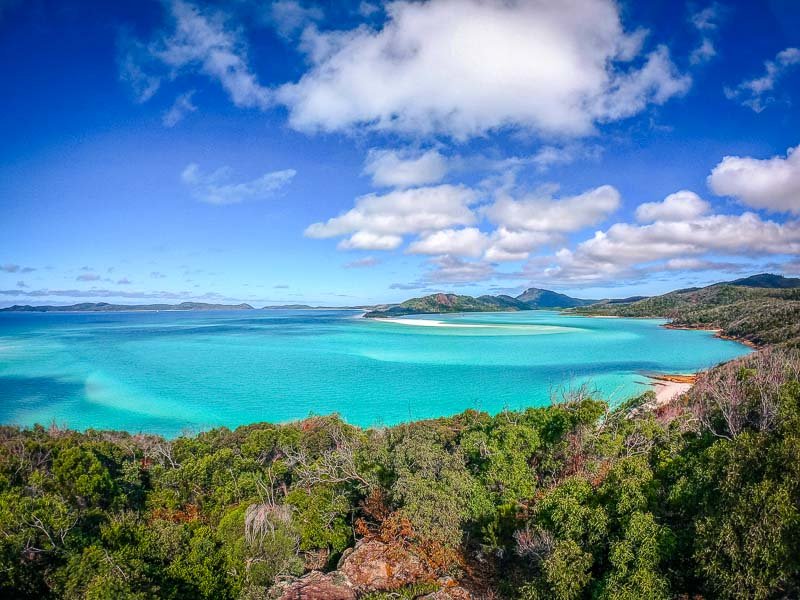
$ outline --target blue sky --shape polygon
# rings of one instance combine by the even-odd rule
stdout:
[[[0,76],[5,81],[0,122],[0,304],[88,301],[246,301],[256,305],[280,303],[349,304],[395,301],[435,291],[514,293],[533,285],[589,297],[650,294],[761,271],[800,274],[800,71],[800,6],[795,2],[669,2],[436,0],[405,2],[196,1],[66,2],[0,0]]]

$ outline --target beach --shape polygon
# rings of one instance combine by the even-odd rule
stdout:
[[[686,375],[663,375],[651,376],[653,390],[656,395],[656,406],[660,406],[667,403],[686,392],[691,388],[697,377],[697,374],[690,374]]]

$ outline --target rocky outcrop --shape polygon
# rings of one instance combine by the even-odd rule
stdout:
[[[357,595],[347,580],[339,572],[325,573],[313,571],[298,579],[281,585],[274,597],[278,600],[356,600]]]
[[[391,546],[376,540],[360,543],[351,553],[344,555],[339,565],[339,571],[350,581],[354,588],[360,591],[390,591],[423,580],[431,578],[426,566],[420,558],[400,546]]]
[[[476,597],[464,588],[456,585],[455,587],[443,588],[435,592],[423,596],[418,600],[475,600]]]
[[[376,540],[359,542],[355,548],[349,549],[342,555],[336,571],[325,573],[315,570],[301,577],[280,583],[271,590],[270,597],[276,600],[355,600],[362,595],[374,592],[388,592],[422,582],[431,582],[442,587],[437,591],[421,597],[428,600],[472,600],[477,597],[450,578],[437,579],[420,557],[401,546],[390,545]]]

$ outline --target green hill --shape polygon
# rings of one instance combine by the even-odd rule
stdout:
[[[776,344],[800,345],[800,280],[767,274],[763,274],[728,282],[720,283],[701,288],[690,288],[624,304],[601,303],[575,309],[579,314],[630,317],[653,317],[670,319],[672,327],[712,329],[720,329],[723,336],[761,346]]]
[[[544,289],[536,288],[530,288],[515,298],[526,304],[531,308],[569,308],[593,304],[597,302],[596,300],[588,300],[575,298],[559,293]]]
[[[384,310],[376,310],[366,313],[365,318],[386,318],[414,314],[430,314],[468,312],[487,312],[504,311],[527,310],[525,305],[508,296],[482,296],[476,299],[472,296],[440,293],[418,298],[414,298]]]
[[[483,295],[476,298],[471,296],[439,293],[419,298],[414,298],[389,308],[370,311],[365,316],[369,318],[383,318],[414,314],[430,314],[464,312],[496,312],[541,309],[570,308],[594,303],[594,300],[582,300],[548,290],[530,288],[516,297],[505,295]]]

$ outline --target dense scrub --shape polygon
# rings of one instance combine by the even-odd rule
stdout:
[[[719,329],[727,336],[752,343],[758,346],[777,345],[800,347],[800,288],[757,288],[723,284],[718,284],[703,288],[678,291],[629,303],[605,303],[574,309],[582,314],[597,315],[612,315],[626,317],[661,317],[671,319],[674,326]]]
[[[265,598],[276,579],[314,569],[331,570],[341,554],[359,539],[379,540],[419,556],[426,574],[399,598],[430,592],[429,582],[446,573],[486,596],[517,598],[779,598],[800,596],[800,357],[784,352],[764,351],[708,372],[682,401],[651,411],[632,410],[652,397],[648,394],[612,411],[602,402],[578,394],[545,408],[490,415],[469,411],[454,417],[361,431],[331,416],[285,425],[260,424],[169,440],[114,432],[0,428],[0,596],[19,598]]]

